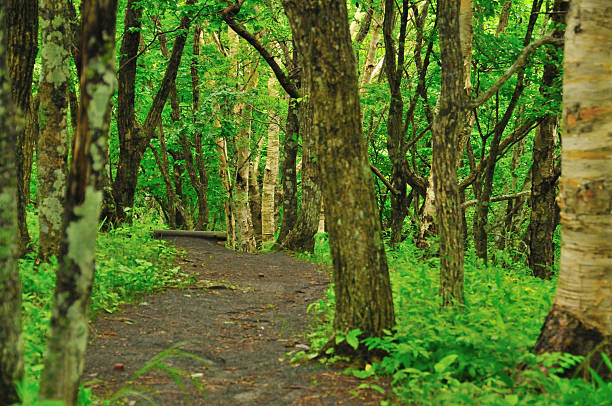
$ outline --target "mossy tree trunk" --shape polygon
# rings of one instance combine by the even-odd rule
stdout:
[[[318,142],[318,148],[330,246],[334,265],[334,282],[336,305],[334,328],[345,332],[360,328],[363,337],[380,336],[395,324],[392,295],[372,179],[368,163],[366,146],[362,136],[360,105],[354,55],[349,32],[346,2],[341,0],[322,2],[315,0],[284,0],[284,4],[291,26],[294,40],[304,63],[308,93],[314,110],[313,123],[314,133]]]
[[[562,146],[562,174],[559,180],[562,234],[560,274],[554,304],[545,321],[535,347],[536,353],[551,352],[567,352],[590,356],[590,364],[604,379],[611,376],[610,370],[602,362],[600,353],[612,354],[612,297],[610,288],[612,284],[612,136],[612,65],[601,61],[612,61],[612,19],[609,0],[575,0],[570,3],[565,41],[563,100],[563,125],[565,130]]]
[[[556,191],[557,175],[555,153],[555,139],[557,135],[558,121],[557,115],[549,114],[544,117],[538,128],[533,142],[532,165],[532,180],[530,204],[531,210],[529,228],[529,266],[537,278],[551,279],[554,260],[553,236],[557,223],[555,219],[557,210],[556,205]],[[550,48],[546,51],[553,62],[547,63],[544,68],[540,93],[547,99],[554,99],[555,96],[550,94],[550,90],[559,76],[559,69],[554,62],[557,58],[557,49]],[[555,0],[551,19],[554,24],[565,24],[565,10],[560,9],[568,3],[561,0]],[[562,39],[563,30],[556,30],[555,35]]]
[[[8,71],[12,87],[12,95],[14,104],[26,118],[35,115],[31,108],[32,79],[35,59],[38,51],[38,0],[6,0],[6,17],[10,24],[10,28],[7,32],[7,43],[6,50],[8,57]],[[27,151],[34,146],[35,141],[27,138],[28,133],[25,126],[21,126],[16,141],[17,148],[16,157],[17,197],[17,227],[18,255],[21,256],[29,250],[30,239],[26,222],[26,207],[29,197],[29,174],[31,170],[31,161],[27,157],[31,156],[32,151]]]
[[[42,400],[62,400],[67,405],[76,405],[80,379],[83,368],[88,329],[88,310],[94,273],[95,247],[100,206],[102,199],[102,191],[95,188],[98,173],[104,170],[104,157],[110,120],[111,98],[116,88],[114,51],[117,0],[85,0],[82,5],[82,26],[81,37],[88,40],[81,44],[82,58],[81,96],[78,126],[73,139],[73,151],[66,191],[65,208],[65,217],[56,284],[55,301],[51,319],[50,330],[39,395]]]
[[[52,256],[58,256],[62,237],[68,153],[69,132],[68,127],[68,91],[70,80],[70,55],[65,2],[60,0],[45,0],[40,2],[40,16],[42,35],[41,51],[42,63],[42,74],[39,91],[39,119],[41,130],[38,146],[37,162],[38,166],[38,203],[39,225],[39,258],[45,262]]]
[[[23,126],[23,120],[18,109],[13,103],[6,55],[9,20],[7,20],[7,5],[3,1],[0,5],[0,106],[0,175],[0,363],[0,405],[9,405],[20,401],[15,384],[23,378],[23,349],[21,315],[21,286],[17,262],[17,241],[15,237],[17,230],[16,214],[17,174],[15,162],[17,138],[19,134],[19,127]]]

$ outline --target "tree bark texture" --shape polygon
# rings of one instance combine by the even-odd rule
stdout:
[[[32,88],[32,80],[34,64],[38,50],[38,0],[6,0],[6,21],[10,22],[11,29],[7,30],[6,45],[8,72],[12,88],[12,99],[14,104],[26,118],[34,112],[30,112]],[[16,140],[17,151],[16,158],[17,193],[17,226],[18,254],[21,258],[29,249],[30,239],[26,222],[26,207],[29,197],[29,183],[26,183],[27,175],[32,168],[26,164],[26,157],[32,152],[26,150],[34,144],[28,140],[26,129],[22,125]]]
[[[549,114],[544,117],[537,130],[533,145],[532,162],[532,181],[530,205],[531,209],[529,228],[529,266],[537,278],[551,279],[554,257],[553,236],[557,224],[555,220],[556,206],[556,187],[557,179],[555,167],[555,138],[557,134],[558,122],[558,116]],[[544,68],[540,92],[545,98],[549,99],[555,96],[550,94],[550,89],[559,76],[559,71],[555,63],[547,63]],[[565,24],[565,11],[560,6],[568,4],[560,0],[555,0],[551,21],[556,24]],[[554,61],[557,57],[557,50],[549,48],[547,52],[549,57]],[[554,35],[562,38],[564,34],[562,30],[557,30]]]
[[[22,380],[24,371],[21,314],[21,285],[17,263],[17,241],[15,237],[17,230],[17,211],[16,202],[17,188],[16,163],[15,165],[17,139],[23,123],[20,110],[14,104],[12,99],[9,72],[6,55],[9,20],[7,20],[7,5],[1,2],[0,7],[0,106],[0,175],[0,364],[0,404],[7,405],[20,402],[15,383]]]
[[[318,141],[318,148],[322,171],[323,189],[331,251],[334,264],[334,284],[336,303],[334,329],[346,332],[359,328],[362,332],[361,337],[380,336],[395,324],[392,298],[386,259],[371,175],[368,163],[366,146],[362,136],[360,108],[355,62],[349,32],[346,2],[339,0],[322,2],[317,0],[285,0],[284,4],[291,26],[295,43],[304,62],[309,93],[314,112],[314,133]]]
[[[104,150],[110,122],[111,98],[116,89],[114,48],[117,0],[85,0],[82,5],[82,71],[79,123],[73,139],[73,151],[66,191],[64,231],[60,250],[59,267],[57,273],[54,307],[52,313],[44,367],[41,378],[39,397],[43,400],[61,400],[67,405],[76,405],[80,378],[83,368],[88,330],[88,311],[94,273],[95,245],[102,191],[95,189],[97,174],[104,169]]]
[[[611,291],[612,281],[612,136],[612,64],[603,62],[612,60],[612,17],[609,0],[574,0],[570,5],[565,40],[563,99],[563,123],[565,131],[562,146],[562,174],[559,181],[562,234],[560,274],[554,304],[545,322],[535,347],[537,353],[548,352],[570,352],[583,355],[592,353],[590,366],[604,377],[611,375],[609,369],[601,363],[600,352],[610,354],[612,350],[612,299]]]
[[[459,2],[448,0],[439,0],[438,9],[441,60],[442,64],[439,112],[432,127],[433,147],[432,166],[435,198],[437,231],[440,237],[440,260],[441,264],[440,291],[443,306],[463,304],[464,256],[464,245],[459,190],[457,182],[457,161],[458,131],[461,127],[459,115],[465,100],[463,65],[459,35]]]
[[[45,262],[52,256],[58,256],[62,237],[67,168],[69,134],[68,125],[68,91],[70,80],[70,60],[69,41],[65,23],[66,19],[65,2],[60,0],[45,0],[40,2],[40,17],[42,33],[41,53],[43,69],[39,92],[39,120],[42,131],[39,138],[37,159],[38,163],[38,203],[39,225],[39,258]]]

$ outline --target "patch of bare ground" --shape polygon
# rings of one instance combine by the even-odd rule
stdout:
[[[292,365],[283,355],[307,345],[305,336],[308,324],[307,306],[321,298],[330,281],[330,275],[311,264],[296,260],[282,253],[240,254],[227,249],[214,240],[170,236],[169,240],[187,253],[181,261],[182,268],[195,277],[196,282],[187,289],[171,289],[162,293],[142,298],[140,303],[123,307],[122,311],[98,317],[92,326],[93,335],[89,344],[83,380],[95,382],[91,386],[96,394],[108,398],[126,385],[164,405],[378,405],[386,396],[373,390],[358,390],[363,381],[342,374],[342,369],[324,366],[318,363]],[[198,357],[173,356],[163,359],[164,368],[175,368],[187,377],[183,388],[167,373],[155,368],[143,373],[135,379],[129,380],[156,356],[170,348],[180,349]],[[145,398],[133,393],[127,397],[126,404],[140,405],[149,404]],[[382,381],[371,382],[385,388],[389,393],[388,385]],[[203,394],[198,390],[191,380],[202,386]]]

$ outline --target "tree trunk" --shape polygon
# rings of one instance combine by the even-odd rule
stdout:
[[[261,204],[262,242],[273,242],[276,230],[275,207],[276,190],[278,186],[279,163],[280,157],[279,144],[280,126],[279,128],[280,117],[274,109],[271,109],[268,114],[269,123],[268,128],[267,151],[266,164],[264,172]],[[268,81],[268,94],[273,101],[278,98],[278,92],[275,87],[276,81],[272,76]]]
[[[253,227],[253,231],[257,247],[260,246],[262,241],[262,208],[260,187],[259,180],[259,170],[264,138],[261,136],[254,152],[255,158],[250,160],[249,167],[249,205]],[[251,128],[248,132],[252,131],[252,119],[249,127]],[[252,109],[249,107],[249,115],[252,115]]]
[[[82,49],[83,61],[83,74],[81,84],[81,96],[78,128],[74,135],[72,160],[66,189],[64,229],[56,281],[55,302],[52,314],[44,369],[42,373],[39,394],[41,400],[61,400],[67,405],[76,405],[80,378],[83,368],[88,330],[88,320],[87,313],[94,275],[95,245],[102,192],[94,187],[99,172],[104,170],[104,146],[110,123],[111,98],[116,88],[115,75],[114,47],[117,2],[113,0],[85,0],[82,6],[82,38],[89,38]]]
[[[376,15],[373,19],[374,21],[371,27],[371,33],[366,58],[364,62],[360,80],[360,90],[364,91],[367,85],[371,82],[376,65],[376,56],[381,37],[381,15]]]
[[[246,123],[238,128],[235,137],[235,148],[236,158],[235,181],[233,184],[233,190],[230,196],[230,202],[235,220],[236,227],[234,231],[235,237],[233,248],[239,251],[246,252],[254,252],[256,248],[256,244],[249,202],[250,157],[251,153],[250,143],[251,139],[250,126]],[[230,44],[230,56],[232,63],[233,76],[238,81],[238,72],[242,71],[245,67],[240,66],[237,56],[239,45],[239,36],[233,29],[228,27],[228,33]],[[239,118],[244,117],[246,109],[244,102],[238,101],[234,106],[233,111],[234,115]],[[245,90],[254,86],[257,79],[249,77],[249,73],[243,72],[248,81],[244,87]]]
[[[535,347],[536,353],[551,352],[567,352],[588,356],[592,367],[604,380],[612,375],[601,359],[601,353],[612,354],[612,296],[610,292],[612,280],[612,139],[610,135],[612,119],[612,65],[601,62],[612,60],[612,19],[609,0],[576,0],[571,2],[565,39],[563,102],[564,139],[562,145],[562,174],[560,180],[560,197],[562,234],[561,261],[559,281],[553,306],[545,321]]]
[[[473,0],[460,0],[459,23],[459,36],[461,47],[463,62],[463,82],[464,90],[469,97],[471,86],[471,80],[472,44],[473,42]],[[435,201],[436,197],[434,189],[433,171],[430,172],[428,186],[425,195],[417,240],[417,246],[423,249],[429,246],[427,239],[436,235],[435,221],[436,205]],[[467,143],[470,142],[471,134],[474,123],[474,117],[472,113],[468,111],[461,111],[458,120],[460,124],[461,132],[457,139],[457,154],[456,152],[457,165],[459,165]]]
[[[124,23],[124,32],[120,50],[120,64],[118,74],[117,117],[117,127],[119,139],[119,157],[115,179],[113,183],[113,195],[116,206],[115,218],[111,219],[111,223],[119,223],[126,220],[126,208],[132,208],[141,156],[140,158],[136,152],[140,129],[135,116],[135,89],[138,49],[140,41],[140,33],[142,13],[142,8],[137,5],[138,0],[128,0],[125,12]]]
[[[198,216],[194,226],[194,230],[207,230],[209,222],[209,207],[207,194],[208,186],[208,176],[205,165],[202,147],[202,134],[196,127],[194,138],[195,160],[196,163],[192,174],[188,165],[187,167],[192,185],[196,190],[198,201]],[[198,124],[198,113],[200,108],[199,85],[199,64],[201,28],[197,25],[194,30],[193,45],[193,55],[191,65],[192,88],[193,102],[192,110],[194,123]],[[182,144],[185,157],[186,164],[193,161],[190,147],[186,148]],[[183,139],[180,143],[184,143]]]
[[[175,82],[191,20],[189,15],[184,15],[180,24],[181,33],[175,39],[170,57],[161,83],[147,114],[144,124],[140,126],[136,120],[134,106],[137,53],[140,40],[140,19],[142,15],[142,10],[136,0],[129,0],[126,10],[124,26],[125,30],[121,47],[122,62],[119,72],[118,109],[117,122],[120,150],[116,174],[113,185],[113,193],[117,207],[117,221],[126,221],[126,209],[133,206],[140,164],[144,153],[154,135],[161,118],[161,113]],[[193,4],[194,0],[188,0],[187,4]]]
[[[6,8],[6,18],[10,23],[11,29],[7,30],[6,39],[7,43],[6,50],[8,56],[7,61],[9,78],[12,85],[12,99],[14,104],[26,118],[36,113],[30,111],[31,103],[32,80],[34,64],[38,50],[38,0],[8,0]],[[18,257],[22,256],[32,248],[29,247],[30,239],[26,222],[26,207],[29,197],[29,183],[26,183],[32,166],[28,166],[27,156],[33,152],[26,150],[32,147],[33,143],[27,139],[28,131],[22,126],[18,133],[16,144],[17,205],[17,229]]]
[[[282,201],[283,213],[277,242],[281,244],[289,233],[296,221],[298,211],[297,188],[297,181],[296,158],[298,150],[299,122],[297,113],[298,103],[297,99],[289,98],[286,124],[286,129],[283,146],[282,181]]]
[[[39,106],[40,122],[42,129],[38,145],[38,202],[39,224],[39,258],[45,262],[52,256],[58,256],[62,237],[67,166],[69,133],[68,128],[68,89],[70,78],[70,53],[68,48],[69,42],[64,24],[58,24],[53,21],[63,21],[66,17],[64,1],[54,0],[43,0],[40,5],[40,14],[42,30],[42,38],[41,51],[43,68],[39,92],[40,108]]]
[[[299,125],[302,138],[302,192],[299,213],[295,223],[282,243],[283,247],[293,251],[314,252],[314,236],[317,232],[321,202],[320,165],[318,155],[317,140],[314,135],[313,120],[314,109],[311,99],[307,98],[299,105]]]
[[[441,264],[440,291],[443,306],[462,305],[464,301],[463,288],[464,241],[462,230],[462,220],[459,190],[457,182],[457,161],[458,129],[461,128],[460,111],[458,106],[464,105],[465,99],[463,64],[459,35],[459,3],[451,0],[439,0],[438,8],[440,48],[442,67],[441,78],[440,109],[432,127],[433,147],[432,167],[436,210],[436,225],[440,240],[440,260]]]
[[[346,332],[356,329],[361,329],[361,337],[381,336],[384,329],[392,328],[395,323],[389,276],[371,175],[368,163],[366,146],[362,136],[360,108],[355,63],[348,27],[348,19],[345,0],[328,1],[324,8],[318,0],[285,0],[284,4],[291,26],[294,40],[304,63],[310,98],[314,112],[314,133],[318,141],[318,148],[322,171],[323,189],[331,251],[334,264],[334,284],[336,303],[334,329]]]
[[[19,402],[16,383],[22,380],[24,371],[21,314],[21,285],[17,263],[17,241],[15,237],[17,230],[16,213],[17,180],[15,160],[16,156],[16,141],[19,135],[19,127],[22,123],[21,111],[13,103],[9,85],[1,85],[0,90],[0,121],[0,299],[0,368],[0,404],[7,405]],[[6,18],[8,5],[0,2],[0,83],[10,84],[6,55],[9,22]]]
[[[487,227],[490,204],[489,200],[492,194],[493,186],[493,181],[495,173],[496,159],[494,158],[487,162],[481,175],[480,192],[475,191],[475,195],[479,193],[477,208],[476,206],[473,223],[473,235],[476,253],[486,264],[488,257],[488,236]],[[524,88],[524,81],[525,77],[524,68],[520,67],[517,75],[517,79],[512,96],[502,117],[495,125],[493,138],[490,145],[489,151],[490,157],[496,157],[501,149],[500,146],[503,134],[512,116]],[[532,4],[532,8],[527,29],[523,43],[524,48],[529,45],[542,3],[542,0],[534,0]]]
[[[534,276],[545,279],[551,279],[554,257],[553,236],[557,224],[555,220],[556,206],[556,187],[557,177],[555,173],[555,138],[557,134],[558,120],[557,115],[546,115],[537,130],[534,140],[532,159],[532,183],[530,204],[531,210],[529,229],[529,266],[533,272]],[[554,62],[545,64],[542,79],[541,94],[548,99],[555,98],[550,93],[550,88],[558,78],[560,72]],[[554,25],[565,24],[565,14],[567,10],[561,10],[562,0],[555,0],[551,19]],[[547,52],[550,59],[555,61],[557,57],[557,51],[553,48],[549,48]],[[562,38],[564,34],[562,30],[555,31],[555,36]]]

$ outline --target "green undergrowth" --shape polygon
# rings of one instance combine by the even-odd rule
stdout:
[[[555,373],[582,361],[580,357],[564,354],[551,354],[537,358],[531,350],[552,302],[556,281],[544,281],[532,277],[528,268],[520,264],[509,266],[484,265],[471,251],[466,254],[465,271],[465,293],[466,305],[464,310],[441,309],[438,293],[439,281],[439,257],[426,257],[412,242],[404,242],[399,248],[388,253],[397,325],[383,339],[366,339],[361,343],[371,348],[384,349],[389,355],[379,362],[361,369],[349,369],[345,372],[359,377],[386,376],[391,378],[394,393],[400,404],[422,405],[609,405],[612,398],[612,383],[603,383],[595,373],[589,373],[579,379],[559,378]],[[332,333],[334,294],[330,287],[324,299],[312,305],[310,310],[318,320],[310,336],[313,354],[327,342]],[[356,348],[355,338],[348,334],[336,334],[336,341],[345,340]],[[542,365],[552,366],[551,373],[544,373]],[[308,357],[307,353],[296,358]],[[319,252],[326,252],[322,246]]]
[[[170,286],[184,286],[190,282],[189,277],[174,265],[178,251],[163,241],[154,239],[150,230],[153,226],[153,220],[145,220],[126,226],[116,228],[108,232],[99,233],[97,240],[95,277],[90,306],[90,317],[94,318],[102,312],[115,312],[121,304],[133,302],[143,295],[151,293]],[[37,390],[37,384],[43,364],[46,347],[46,336],[52,308],[57,262],[54,258],[48,263],[37,263],[35,253],[20,261],[20,273],[22,281],[24,346],[26,377],[23,390],[24,404],[33,404]],[[79,404],[89,404],[88,390],[81,390]],[[30,230],[37,230],[36,224],[32,224]],[[33,242],[38,238],[34,235]]]

